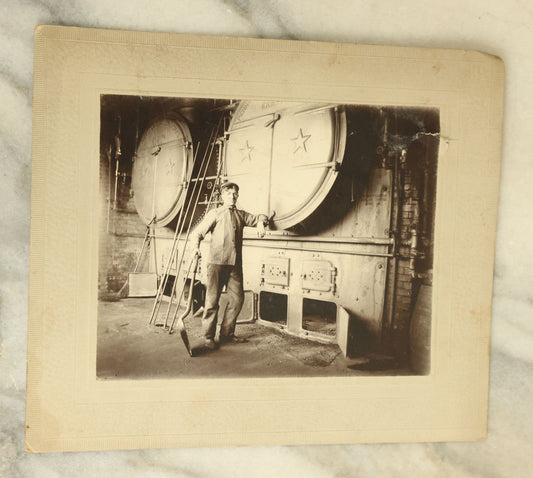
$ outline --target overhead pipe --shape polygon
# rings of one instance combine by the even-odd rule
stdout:
[[[115,175],[114,190],[113,205],[113,209],[117,209],[118,193],[118,186],[119,168],[120,158],[122,154],[121,149],[121,141],[120,137],[121,131],[121,116],[122,115],[118,114],[118,120],[117,133],[114,138],[115,148],[115,152],[114,156],[115,162]]]

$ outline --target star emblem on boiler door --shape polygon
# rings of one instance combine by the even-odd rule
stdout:
[[[293,154],[297,152],[300,149],[307,153],[306,142],[311,136],[312,135],[304,135],[302,130],[300,127],[299,132],[299,134],[295,137],[290,140],[295,142],[296,149],[293,152]]]
[[[243,154],[243,156],[241,160],[242,161],[246,160],[251,161],[251,153],[254,148],[255,147],[250,146],[248,142],[248,140],[246,140],[246,142],[245,147],[240,149],[240,150]]]

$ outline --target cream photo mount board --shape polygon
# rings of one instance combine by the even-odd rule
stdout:
[[[482,440],[486,438],[492,284],[501,150],[504,80],[503,61],[481,52],[119,31],[50,26],[38,26],[35,31],[32,163],[31,231],[26,430],[26,449],[35,452],[148,448]],[[97,380],[96,369],[98,255],[100,97],[107,94],[167,97],[252,99],[439,108],[440,118],[431,335],[431,372],[425,376],[289,377],[235,379],[199,378],[136,380]]]

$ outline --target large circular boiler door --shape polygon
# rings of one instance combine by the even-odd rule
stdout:
[[[138,214],[146,225],[152,221],[156,226],[163,226],[167,224],[176,216],[183,204],[185,197],[185,185],[191,176],[193,158],[190,133],[187,124],[181,119],[161,119],[152,123],[143,134],[138,147],[133,167],[132,178],[132,183],[134,194],[134,201]]]
[[[278,229],[286,229],[296,225],[304,220],[317,209],[334,184],[343,159],[346,139],[346,121],[344,111],[334,106],[295,103],[244,101],[237,108],[229,130],[229,137],[225,150],[226,174],[229,180],[236,182],[240,186],[238,206],[253,213],[275,213],[274,226]]]

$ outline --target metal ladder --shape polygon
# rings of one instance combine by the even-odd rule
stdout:
[[[214,148],[218,144],[217,159],[217,172],[211,193],[206,205],[206,212],[213,203],[214,192],[220,180],[222,165],[221,151],[223,142],[218,138],[224,117],[222,115],[219,121],[212,131],[198,171],[198,177],[187,182],[185,198],[189,198],[187,205],[183,205],[180,211],[174,235],[172,239],[172,246],[170,254],[162,275],[149,319],[149,325],[161,326],[168,330],[169,334],[173,333],[173,329],[177,318],[178,311],[182,301],[191,270],[194,270],[193,277],[190,281],[188,302],[191,303],[195,277],[198,266],[198,259],[197,254],[192,258],[179,293],[170,324],[169,323],[173,302],[193,224],[193,220],[200,198],[202,188],[206,180],[208,170],[213,157]],[[158,322],[158,317],[174,262],[176,265],[175,278],[170,291],[167,309],[165,313],[164,322]],[[184,336],[183,322],[184,316],[180,316],[180,331]],[[185,344],[190,352],[190,348],[184,338]],[[190,311],[189,305],[187,306],[187,315]],[[184,239],[181,237],[185,234]]]

